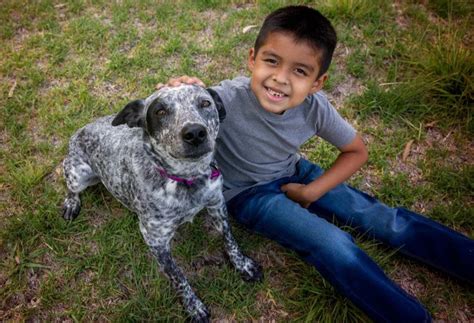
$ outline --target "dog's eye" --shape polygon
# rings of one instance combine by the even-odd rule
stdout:
[[[205,108],[210,106],[211,104],[211,102],[207,100],[203,100],[203,102],[202,100],[199,106],[201,108]]]
[[[167,114],[166,110],[164,109],[159,109],[155,110],[155,115],[159,116],[163,116]]]

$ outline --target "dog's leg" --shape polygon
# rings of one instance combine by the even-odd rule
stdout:
[[[228,215],[224,200],[216,207],[208,207],[208,212],[212,219],[212,223],[217,230],[223,234],[225,245],[225,250],[231,262],[234,266],[241,274],[244,280],[249,281],[261,281],[263,278],[263,274],[261,266],[252,259],[242,254],[240,249],[232,234],[228,220]]]
[[[148,223],[148,227],[140,222],[140,231],[141,231],[145,241],[150,248],[159,265],[160,270],[164,272],[171,282],[174,288],[178,293],[181,298],[186,311],[187,311],[191,318],[192,322],[210,322],[210,312],[204,304],[194,292],[182,271],[177,265],[172,257],[170,249],[170,242],[172,237],[172,233],[177,229],[160,230],[159,227],[163,228],[163,225]]]
[[[81,208],[81,203],[79,193],[89,186],[98,183],[99,181],[89,165],[82,160],[70,154],[66,158],[63,163],[64,173],[66,180],[68,191],[68,193],[64,201],[62,211],[63,218],[67,220],[72,220],[78,216]]]

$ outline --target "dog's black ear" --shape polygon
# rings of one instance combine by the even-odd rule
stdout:
[[[226,116],[226,111],[224,107],[224,105],[221,99],[217,93],[216,91],[211,88],[207,88],[208,93],[211,95],[215,103],[216,107],[218,111],[219,119],[220,122],[223,122]]]
[[[117,126],[126,123],[130,127],[144,127],[144,109],[145,105],[143,100],[134,100],[126,105],[116,116],[112,122],[112,126]]]

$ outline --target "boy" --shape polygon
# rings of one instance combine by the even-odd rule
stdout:
[[[328,221],[333,215],[342,223],[351,225],[396,248],[401,252],[472,283],[474,279],[474,241],[429,219],[402,208],[390,208],[371,197],[343,183],[367,161],[367,150],[360,136],[337,112],[319,90],[323,87],[336,43],[336,33],[329,21],[316,10],[303,6],[289,6],[275,11],[266,18],[248,58],[248,66],[251,73],[251,79],[242,77],[224,81],[210,89],[216,92],[227,112],[227,116],[220,129],[216,152],[216,159],[224,177],[224,193],[230,213],[243,225],[295,251],[306,261],[311,264],[339,291],[347,297],[375,321],[414,322],[431,322],[430,315],[418,301],[392,282],[381,270],[354,242],[352,237]],[[315,134],[337,147],[341,152],[331,167],[324,173],[321,168],[298,155],[298,148]],[[185,76],[168,81],[168,86],[176,86],[183,83],[204,85],[199,79]]]

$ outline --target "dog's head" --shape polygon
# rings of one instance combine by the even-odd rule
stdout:
[[[219,126],[219,122],[225,118],[225,111],[219,98],[213,90],[207,90],[201,87],[193,85],[183,85],[178,87],[165,87],[154,93],[144,100],[136,100],[129,103],[118,113],[112,122],[113,126],[126,124],[130,127],[142,127],[155,151],[177,160],[197,160],[212,155]]]

